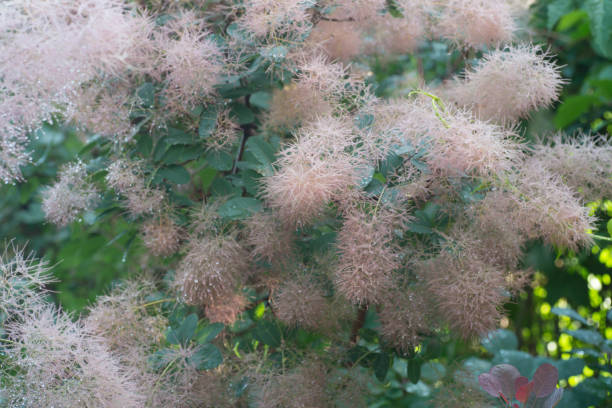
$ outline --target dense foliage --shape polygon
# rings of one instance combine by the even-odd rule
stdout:
[[[228,1],[10,0],[0,3],[0,175],[5,182],[0,196],[1,232],[6,241],[0,264],[0,405],[10,407],[325,407],[329,406],[492,407],[501,389],[506,404],[513,398],[527,406],[600,407],[612,401],[610,268],[612,264],[612,145],[609,140],[612,96],[611,1],[540,0],[529,8],[517,1],[447,0]]]

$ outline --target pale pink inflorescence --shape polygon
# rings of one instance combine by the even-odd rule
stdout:
[[[432,331],[432,326],[429,314],[431,306],[427,302],[422,290],[415,289],[399,290],[396,289],[391,291],[382,299],[381,303],[382,307],[379,311],[380,322],[381,326],[380,331],[383,338],[387,343],[407,353],[412,353],[421,342],[422,336]]]
[[[176,112],[188,112],[202,102],[214,92],[214,87],[218,82],[224,68],[224,57],[220,47],[202,27],[203,23],[190,13],[186,13],[167,25],[159,36],[158,42],[162,51],[160,64],[157,69],[165,78],[167,86],[164,95],[166,105]]]
[[[281,152],[277,164],[279,168],[275,174],[264,179],[264,195],[270,207],[278,212],[281,218],[287,225],[300,226],[309,224],[322,214],[327,204],[334,199],[340,199],[357,180],[355,169],[359,164],[360,159],[346,150],[353,145],[354,135],[351,123],[332,117],[323,117],[297,132],[296,141]]]
[[[308,361],[292,370],[282,374],[277,374],[269,375],[264,377],[260,376],[256,397],[254,402],[256,407],[261,408],[290,408],[323,407],[330,406],[330,397],[327,393],[326,386],[328,376],[326,368],[324,364],[316,361]]]
[[[471,108],[478,117],[504,123],[513,122],[521,118],[526,118],[532,111],[549,106],[558,99],[562,86],[565,82],[560,73],[560,67],[553,62],[547,52],[543,52],[539,47],[527,45],[517,45],[493,51],[485,55],[480,64],[473,68],[466,70],[463,79],[457,79],[448,89],[447,96],[459,105]]]
[[[519,208],[519,215],[523,218],[523,222],[525,234],[531,238],[541,238],[546,242],[557,247],[575,250],[588,246],[592,243],[592,237],[588,234],[594,227],[594,218],[587,207],[583,206],[576,193],[569,187],[563,183],[560,177],[551,173],[537,161],[527,161],[522,167],[517,184],[520,195],[516,194],[515,200]]]
[[[46,262],[37,260],[32,254],[26,254],[25,249],[17,247],[14,243],[8,243],[0,254],[0,313],[9,316],[23,315],[36,308],[43,303],[43,297],[47,294],[46,286],[54,281]]]
[[[371,215],[361,210],[355,209],[347,213],[343,226],[338,234],[337,245],[340,255],[334,278],[336,290],[354,304],[376,303],[382,300],[387,292],[393,285],[393,272],[401,266],[401,260],[399,256],[399,249],[394,242],[393,227],[396,223],[396,215],[384,209],[379,209],[378,213]]]
[[[152,219],[144,223],[142,227],[142,238],[145,245],[151,252],[153,255],[158,256],[167,257],[177,252],[180,246],[181,232],[180,228],[168,217],[162,217],[158,219]]]
[[[272,300],[272,304],[275,310],[275,316],[289,326],[299,326],[310,329],[316,329],[321,327],[325,324],[329,311],[329,304],[322,289],[317,283],[312,282],[308,277],[304,276],[296,279],[289,279],[275,292]]]
[[[246,232],[245,243],[251,248],[251,252],[253,259],[261,259],[271,263],[289,259],[294,252],[294,242],[293,230],[286,227],[282,223],[273,213],[267,212],[259,212],[250,217],[246,222]]]
[[[164,338],[163,331],[168,325],[167,320],[160,314],[149,314],[150,310],[145,306],[148,302],[147,298],[156,292],[154,284],[141,279],[124,282],[111,290],[108,294],[97,297],[96,301],[89,309],[89,314],[84,319],[84,323],[89,331],[103,340],[111,352],[120,357],[125,364],[129,364],[141,371],[146,371],[148,366],[146,354],[152,346],[160,345]]]
[[[217,322],[222,323],[227,325],[231,325],[237,321],[241,313],[246,309],[249,304],[249,302],[243,293],[229,293],[221,297],[214,299],[214,301],[205,307],[205,316],[213,323]]]
[[[5,349],[12,363],[18,371],[13,388],[2,394],[8,399],[9,406],[21,406],[31,408],[56,406],[69,408],[87,407],[113,408],[118,406],[130,408],[141,408],[145,400],[145,390],[140,389],[133,376],[109,350],[103,340],[93,335],[79,322],[73,322],[70,316],[52,306],[42,306],[22,319],[8,325],[7,332],[10,340],[16,342]]]
[[[559,134],[548,140],[535,144],[532,158],[552,173],[560,177],[564,184],[568,185],[586,201],[594,201],[604,198],[612,198],[612,144],[602,137],[583,135],[576,137],[567,137]]]
[[[508,299],[505,293],[506,281],[502,271],[485,263],[471,254],[469,249],[459,248],[443,248],[441,253],[437,257],[424,262],[421,266],[421,278],[425,283],[429,294],[435,299],[436,308],[439,314],[449,325],[453,329],[465,338],[477,337],[495,328],[501,316],[501,308]]]
[[[85,211],[90,210],[96,205],[99,198],[98,192],[94,186],[87,181],[87,173],[85,164],[81,162],[77,162],[64,166],[59,173],[59,180],[52,186],[43,191],[43,198],[42,207],[48,221],[60,226],[65,226],[75,220]]]
[[[21,178],[20,167],[29,158],[25,152],[26,134],[39,126],[42,121],[52,121],[57,112],[69,118],[76,109],[83,84],[100,88],[105,86],[101,78],[122,76],[127,70],[144,71],[148,69],[149,36],[152,28],[150,21],[126,7],[124,1],[114,0],[88,1],[55,0],[51,1],[32,0],[28,1],[5,1],[0,6],[0,30],[3,34],[0,44],[0,53],[4,56],[0,65],[0,75],[2,82],[0,96],[0,156],[4,159],[0,167],[0,175],[5,182]]]
[[[548,244],[561,248],[576,250],[587,246],[593,241],[589,233],[593,228],[594,217],[590,213],[589,209],[583,206],[576,192],[562,182],[560,176],[553,174],[538,160],[530,159],[523,163],[520,172],[508,175],[505,181],[510,188],[490,192],[477,204],[475,209],[480,225],[486,225],[501,232],[506,231],[514,252],[528,239],[541,239]],[[505,220],[508,225],[501,225],[497,217]]]
[[[442,6],[440,14],[434,30],[437,35],[453,42],[462,47],[469,47],[478,48],[482,46],[495,46],[511,42],[517,27],[515,20],[515,11],[510,0],[444,0],[440,2]]]
[[[310,2],[301,0],[246,0],[244,3],[244,14],[237,22],[239,26],[249,33],[260,38],[273,38],[276,36],[282,36],[297,37],[307,32],[311,26],[308,10]]]
[[[194,305],[205,305],[212,304],[227,295],[233,293],[249,273],[248,254],[232,236],[210,236],[203,238],[195,238],[190,242],[188,251],[178,267],[175,283],[185,302]]]
[[[125,197],[125,205],[132,215],[137,216],[147,214],[155,214],[161,211],[164,204],[165,196],[164,192],[158,189],[150,187],[145,184],[144,174],[141,162],[130,161],[122,159],[117,159],[109,165],[106,180],[107,184],[118,193]]]
[[[495,175],[511,170],[513,166],[522,157],[521,146],[518,142],[518,135],[510,129],[474,118],[466,111],[448,109],[442,117],[430,131],[433,143],[429,151],[427,160],[432,169],[448,176],[468,175],[484,177]]]

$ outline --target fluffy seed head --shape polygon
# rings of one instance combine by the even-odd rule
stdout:
[[[382,299],[382,309],[379,313],[381,326],[381,334],[387,343],[401,350],[406,353],[414,352],[415,348],[420,344],[422,335],[431,331],[431,326],[428,316],[430,305],[428,305],[421,291],[409,289],[405,291],[397,290],[392,291]]]
[[[7,329],[10,339],[16,343],[5,349],[18,370],[15,379],[18,385],[4,395],[9,399],[9,406],[22,406],[30,408],[45,406],[72,407],[93,407],[110,408],[119,406],[133,408],[141,407],[144,403],[145,397],[134,380],[110,352],[102,340],[93,336],[78,322],[73,322],[71,317],[51,306],[44,306],[25,317],[24,321],[12,323]]]
[[[476,115],[484,119],[489,119],[504,123],[513,122],[521,118],[526,118],[530,112],[550,105],[558,99],[562,86],[566,81],[561,78],[559,66],[550,60],[550,55],[538,47],[526,45],[518,45],[494,51],[485,55],[481,63],[474,68],[466,71],[463,79],[454,81],[447,93],[450,99],[463,106],[470,107]]]
[[[343,227],[338,234],[337,245],[340,255],[340,259],[335,272],[335,285],[339,293],[355,304],[378,303],[392,285],[392,274],[401,264],[398,253],[398,249],[393,241],[393,226],[396,216],[381,209],[377,214],[372,215],[360,210],[348,211]]]
[[[453,249],[443,249],[440,255],[422,265],[421,274],[429,293],[433,296],[439,314],[449,325],[453,329],[465,338],[471,338],[479,336],[495,328],[501,316],[500,310],[507,298],[505,294],[505,279],[501,271],[488,265],[480,260],[470,256],[462,250],[452,254]]]
[[[159,67],[160,72],[164,75],[167,83],[167,88],[165,92],[166,104],[173,110],[179,112],[187,112],[199,104],[214,91],[213,87],[218,81],[223,68],[223,55],[218,45],[209,37],[208,33],[202,31],[201,23],[191,14],[185,14],[173,24],[169,24],[160,40],[160,47],[165,51]]]
[[[35,259],[32,254],[26,254],[24,249],[16,247],[13,243],[5,244],[4,251],[0,254],[0,313],[10,317],[21,315],[30,311],[42,302],[42,297],[46,294],[45,286],[54,281],[53,277],[49,272],[46,262]]]
[[[244,6],[244,15],[238,20],[238,24],[249,33],[260,38],[265,38],[277,36],[300,37],[309,30],[311,26],[308,13],[308,2],[297,0],[246,0]]]
[[[512,6],[509,1],[479,0],[445,0],[439,19],[435,28],[438,35],[455,43],[460,46],[478,48],[483,45],[492,46],[510,42],[517,27],[514,19]]]
[[[316,283],[312,282],[306,277],[301,277],[295,280],[291,279],[283,284],[274,295],[272,303],[276,310],[275,313],[278,318],[289,326],[300,326],[305,328],[314,329],[319,328],[326,319],[326,316],[329,312],[329,305],[324,295],[323,291]]]
[[[294,246],[293,242],[294,240],[293,231],[282,224],[276,215],[273,213],[260,212],[255,214],[246,221],[247,232],[246,243],[251,249],[252,254],[255,259],[262,259],[270,263],[289,258],[293,254]]]
[[[22,1],[12,0],[3,2],[0,6],[0,32],[4,33],[0,41],[0,54],[4,56],[0,65],[1,80],[0,93],[0,154],[4,160],[0,166],[0,176],[7,182],[20,178],[19,166],[27,162],[28,156],[24,151],[28,140],[27,133],[37,129],[41,122],[46,121],[53,123],[57,113],[69,119],[77,108],[75,101],[79,101],[83,90],[88,88],[103,88],[105,81],[100,78],[125,77],[128,71],[143,71],[151,63],[147,56],[151,47],[149,43],[151,25],[149,20],[133,12],[124,2],[116,0],[102,0],[94,2],[86,0]]]
[[[218,322],[227,325],[232,325],[238,318],[240,314],[245,310],[249,302],[242,293],[229,293],[215,299],[212,303],[207,305],[205,309],[205,316],[212,322]]]
[[[603,138],[584,135],[577,137],[565,137],[560,134],[548,141],[540,143],[534,146],[533,157],[544,167],[552,173],[560,177],[562,181],[580,195],[587,202],[612,197],[612,144]]]
[[[298,133],[296,142],[281,152],[281,156],[277,163],[279,169],[274,175],[264,178],[264,196],[271,208],[277,211],[283,221],[290,225],[307,225],[322,213],[327,203],[342,196],[356,180],[355,169],[359,163],[359,159],[345,150],[353,144],[352,128],[346,122],[330,117],[325,117],[318,120],[306,128],[302,128]]]
[[[44,191],[42,206],[48,221],[53,223],[61,227],[67,225],[76,219],[84,211],[92,209],[96,204],[99,198],[99,194],[94,186],[86,181],[87,173],[85,164],[81,162],[71,164],[67,165],[60,170],[58,182]]]
[[[323,52],[331,59],[343,62],[348,62],[360,54],[362,50],[363,41],[362,36],[363,34],[357,23],[351,22],[340,22],[320,21],[312,31],[308,39],[308,45]]]
[[[258,387],[258,394],[255,399],[255,406],[262,408],[291,408],[324,407],[329,406],[329,398],[326,392],[327,371],[324,365],[318,362],[307,362],[302,365],[285,374],[270,375],[260,379],[261,386]]]
[[[120,356],[123,361],[130,364],[142,361],[142,355],[145,355],[152,346],[159,345],[163,340],[163,333],[168,323],[162,315],[150,315],[144,306],[147,302],[147,297],[156,291],[155,285],[142,280],[126,281],[111,290],[109,294],[97,297],[96,302],[89,310],[89,314],[84,320],[84,325],[93,335],[98,336],[103,340],[111,352]]]
[[[180,230],[172,220],[166,217],[163,217],[159,219],[152,219],[146,222],[142,228],[143,240],[146,247],[150,250],[153,255],[158,256],[166,257],[171,255],[178,251],[180,242],[181,232]]]
[[[529,238],[540,238],[551,245],[576,251],[591,244],[593,239],[587,232],[594,229],[594,217],[590,215],[589,209],[582,205],[575,192],[565,185],[559,177],[552,174],[538,161],[528,160],[523,165],[515,183],[518,187],[518,192],[514,194],[518,213],[517,218],[521,218],[524,232]]]
[[[232,236],[219,236],[192,240],[189,245],[189,249],[179,266],[176,277],[175,284],[180,291],[185,302],[192,305],[204,305],[213,304],[226,294],[233,292],[248,273],[248,254]]]
[[[517,143],[518,135],[509,129],[473,118],[469,112],[449,110],[444,115],[444,122],[440,121],[431,129],[430,133],[433,139],[433,145],[428,153],[428,162],[433,169],[449,176],[466,175],[485,176],[500,174],[511,169],[513,165],[521,156],[521,145]]]
[[[144,175],[141,163],[119,159],[113,162],[108,168],[108,172],[106,179],[109,186],[119,193],[125,196],[125,205],[132,215],[136,216],[146,214],[152,214],[161,211],[165,199],[165,195],[163,191],[156,189],[147,187],[145,184]]]

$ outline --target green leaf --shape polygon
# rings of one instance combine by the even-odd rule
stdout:
[[[265,110],[269,109],[270,103],[272,97],[270,93],[261,91],[260,92],[256,92],[251,95],[250,100],[250,104],[261,109],[265,109]]]
[[[386,376],[391,364],[391,357],[386,353],[377,353],[373,364],[374,372],[378,380],[382,382],[385,380]]]
[[[604,340],[600,333],[593,330],[585,329],[580,329],[576,330],[571,330],[563,331],[578,340],[584,343],[590,344],[595,346],[599,346]]]
[[[174,145],[170,147],[166,151],[161,160],[164,164],[178,164],[193,160],[198,158],[205,153],[204,152],[203,148],[189,145]]]
[[[590,18],[591,30],[593,37],[593,47],[597,53],[607,58],[612,59],[612,2],[609,0],[586,0],[583,5]]]
[[[574,7],[573,4],[573,0],[555,0],[551,3],[547,5],[547,26],[548,30],[552,30],[561,17],[568,13],[572,11]]]
[[[610,219],[609,221],[608,219],[607,226],[607,230],[610,237],[612,237],[612,219]]]
[[[183,166],[177,165],[173,165],[164,167],[158,170],[156,174],[156,179],[165,179],[171,182],[178,184],[184,184],[189,183],[191,177],[189,173]]]
[[[262,210],[263,206],[262,202],[257,199],[249,197],[237,197],[226,201],[218,210],[219,215],[225,218],[234,219],[243,219],[247,218],[253,214]]]
[[[185,144],[189,145],[198,142],[194,137],[194,135],[186,132],[184,130],[171,127],[168,127],[167,134],[165,138],[165,142],[170,145],[185,145]]]
[[[224,151],[211,151],[207,154],[206,159],[211,167],[219,171],[227,171],[232,170],[233,164],[233,157],[228,153]]]
[[[497,329],[497,330],[490,332],[487,336],[482,339],[481,343],[486,350],[493,354],[497,353],[501,350],[514,350],[518,349],[518,340],[516,336],[512,331],[503,329]]]
[[[155,101],[155,88],[153,84],[149,82],[146,82],[138,88],[136,92],[138,96],[142,102],[142,105],[146,108],[150,108],[154,107]]]
[[[207,343],[211,341],[219,335],[223,330],[225,326],[221,323],[212,323],[201,328],[197,331],[196,336],[197,340],[196,341],[200,344]]]
[[[178,345],[181,344],[185,344],[191,340],[194,336],[198,321],[197,315],[192,313],[185,318],[182,322],[178,328],[169,330],[166,337],[169,343]]]
[[[410,381],[414,384],[418,383],[420,379],[421,375],[421,368],[423,361],[422,359],[417,357],[412,359],[408,360],[407,365],[407,376]]]
[[[247,139],[245,146],[245,154],[248,153],[252,154],[255,159],[262,165],[259,172],[264,176],[269,176],[273,174],[274,170],[272,164],[275,160],[275,151],[271,144],[266,141],[262,136],[254,136]],[[245,159],[249,157],[245,155]],[[257,171],[259,169],[252,169]]]
[[[585,113],[589,110],[591,106],[599,101],[599,97],[592,95],[574,95],[566,98],[562,103],[557,112],[553,121],[555,125],[558,129],[563,129],[577,120]]]
[[[202,139],[208,138],[214,131],[216,127],[217,119],[218,115],[218,111],[216,107],[212,107],[201,114],[198,132],[199,137]]]
[[[242,125],[254,122],[255,116],[253,112],[244,104],[235,103],[231,105],[231,114],[236,118],[239,125]]]
[[[223,361],[223,357],[221,352],[214,344],[207,343],[200,346],[195,350],[193,354],[186,359],[186,362],[193,367],[199,370],[210,370],[215,368],[219,366]]]
[[[252,333],[255,339],[271,347],[279,347],[281,344],[281,331],[279,327],[275,324],[269,321],[263,321],[256,326],[253,330]]]
[[[205,168],[199,172],[200,179],[202,183],[202,188],[205,192],[208,191],[209,187],[211,186],[214,179],[217,174],[217,170],[214,169],[210,167],[206,167],[208,168]]]
[[[551,310],[552,313],[559,316],[565,316],[569,317],[586,325],[588,325],[588,323],[586,319],[575,311],[569,308],[565,308],[553,307]]]
[[[572,376],[582,374],[584,368],[586,364],[584,360],[580,358],[572,358],[565,360],[559,360],[554,362],[554,364],[557,368],[559,372],[559,379],[567,379]]]

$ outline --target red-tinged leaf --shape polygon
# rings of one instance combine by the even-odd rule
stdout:
[[[544,363],[537,369],[533,377],[534,389],[533,391],[538,398],[549,396],[556,388],[558,377],[558,371],[555,367],[548,363]]]
[[[521,376],[515,379],[515,390],[517,390],[529,382],[528,378],[526,377]]]
[[[518,404],[516,403],[514,403],[513,406],[513,408],[520,408]]]
[[[507,364],[500,364],[492,367],[489,373],[495,377],[500,385],[503,394],[510,397],[514,396],[516,391],[515,387],[515,383],[516,379],[520,377],[520,373],[518,371],[514,366]]]
[[[525,403],[528,399],[531,392],[534,387],[534,383],[533,382],[529,382],[529,383],[523,385],[517,390],[515,398],[520,402]]]
[[[501,392],[502,392],[502,388],[497,378],[489,373],[484,373],[478,376],[478,381],[483,390],[484,390],[492,396],[498,398]]]

